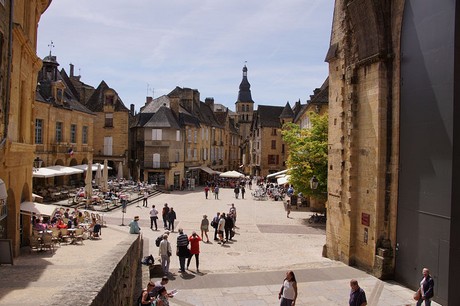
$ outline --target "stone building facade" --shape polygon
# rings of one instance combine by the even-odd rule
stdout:
[[[252,136],[250,139],[250,174],[256,176],[261,176],[265,177],[269,174],[278,172],[286,169],[287,150],[281,134],[282,124],[287,121],[292,122],[294,115],[288,102],[285,107],[279,106],[275,106],[259,105],[256,112],[254,112],[254,117],[251,128]]]
[[[94,149],[93,158],[93,162],[104,163],[104,159],[108,161],[108,165],[112,168],[112,176],[121,176],[128,179],[130,175],[129,166],[129,126],[132,115],[121,99],[116,91],[108,86],[106,82],[102,81],[87,101],[82,101],[86,107],[95,114],[94,121],[94,130],[99,132],[93,134],[93,145]],[[74,78],[71,72],[71,79]]]
[[[460,7],[453,1],[392,1],[336,0],[334,12],[330,47],[326,57],[329,67],[329,156],[326,253],[328,257],[362,268],[381,278],[393,278],[415,289],[419,285],[422,267],[429,267],[436,283],[435,299],[445,305],[456,300],[454,286],[460,268],[459,257],[460,243],[458,235],[460,212],[456,203],[459,197],[458,186],[457,154],[460,133],[456,124],[459,92],[456,80],[460,74],[458,59]]]
[[[1,106],[0,117],[0,178],[4,183],[6,190],[6,210],[3,205],[0,210],[0,238],[11,239],[12,243],[13,256],[18,256],[22,241],[21,229],[30,227],[30,217],[23,217],[20,213],[20,202],[31,200],[32,188],[32,173],[34,154],[33,108],[35,99],[35,91],[37,76],[42,64],[41,60],[36,56],[37,26],[41,16],[48,7],[51,1],[47,0],[32,0],[30,1],[1,1],[0,6],[0,14],[1,18],[0,27],[1,36],[0,51],[0,87]]]
[[[35,93],[35,103],[33,117],[34,129],[35,158],[41,160],[41,167],[60,165],[65,166],[74,166],[87,163],[92,160],[93,153],[94,125],[95,114],[79,102],[78,98],[73,95],[71,88],[72,84],[66,81],[66,75],[63,70],[59,71],[57,59],[51,53],[43,59],[43,66],[39,73],[37,80],[37,89]],[[47,185],[76,185],[81,178],[80,174],[69,176],[60,176],[52,178],[34,178],[34,191]]]
[[[157,183],[161,186],[167,188],[194,188],[194,186],[202,185],[214,175],[228,169],[230,161],[230,152],[239,146],[235,139],[232,146],[230,142],[231,133],[236,129],[227,129],[228,125],[233,123],[233,120],[217,117],[213,110],[213,98],[206,98],[205,102],[200,101],[200,93],[195,89],[177,87],[168,94],[155,99],[147,98],[146,104],[142,107],[131,128],[135,147],[133,158],[138,160],[141,180]],[[152,154],[158,154],[160,160],[152,165],[150,161]],[[150,141],[154,129],[161,138],[156,141]]]

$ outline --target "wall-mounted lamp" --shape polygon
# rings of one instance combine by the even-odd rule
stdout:
[[[312,190],[316,190],[318,187],[319,182],[317,178],[315,177],[317,176],[313,176],[310,180],[310,187]]]

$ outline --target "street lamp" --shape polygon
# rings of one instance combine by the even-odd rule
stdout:
[[[37,156],[34,160],[33,163],[33,170],[34,172],[38,171],[39,168],[41,168],[43,161],[43,160],[39,159],[41,158]]]
[[[310,187],[312,190],[316,190],[318,187],[319,182],[317,178],[315,178],[317,177],[313,175],[313,176],[310,180]]]

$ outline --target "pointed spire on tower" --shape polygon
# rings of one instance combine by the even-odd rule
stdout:
[[[250,83],[248,81],[247,76],[247,72],[248,70],[246,64],[245,64],[242,70],[243,71],[242,80],[239,86],[239,91],[238,98],[236,102],[236,103],[241,102],[250,102],[255,103],[252,99],[250,87]]]

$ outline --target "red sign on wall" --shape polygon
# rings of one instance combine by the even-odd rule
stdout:
[[[369,226],[370,226],[370,214],[364,213],[362,213],[361,220],[362,225]]]

